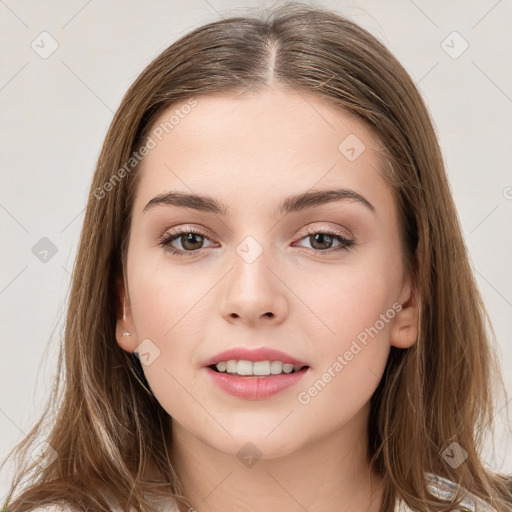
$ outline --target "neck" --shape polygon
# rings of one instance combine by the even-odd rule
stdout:
[[[173,420],[173,441],[171,453],[174,468],[183,486],[185,496],[190,505],[199,512],[223,512],[230,510],[266,511],[280,509],[292,512],[329,512],[379,512],[382,503],[384,486],[382,478],[371,470],[367,455],[367,439],[366,428],[368,417],[368,407],[364,407],[349,423],[337,430],[310,441],[285,455],[275,458],[262,458],[241,462],[237,455],[238,449],[231,453],[221,452],[194,436],[177,422]],[[240,448],[246,444],[244,440],[237,444]]]

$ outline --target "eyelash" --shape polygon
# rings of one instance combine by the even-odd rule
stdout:
[[[189,250],[185,250],[177,249],[170,245],[174,241],[178,239],[182,236],[188,234],[198,235],[203,238],[208,239],[207,235],[200,231],[194,229],[180,228],[170,234],[166,233],[161,237],[159,239],[158,245],[162,246],[165,250],[173,255],[181,257],[201,251],[203,249]],[[316,234],[323,234],[332,236],[340,242],[339,246],[333,249],[321,250],[311,249],[315,255],[322,255],[326,253],[333,253],[341,250],[350,251],[352,247],[356,245],[355,241],[344,236],[339,232],[332,230],[322,230],[312,231],[308,230],[307,235],[299,239],[299,241]]]

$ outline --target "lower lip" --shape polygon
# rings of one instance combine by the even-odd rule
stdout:
[[[215,384],[227,393],[237,397],[249,400],[258,400],[267,398],[276,394],[283,390],[292,386],[299,382],[309,370],[309,367],[303,368],[302,370],[288,374],[284,374],[264,376],[237,376],[231,375],[225,372],[217,372],[206,366],[206,371]]]

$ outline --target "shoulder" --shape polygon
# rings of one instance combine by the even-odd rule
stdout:
[[[434,495],[446,500],[451,500],[455,495],[459,486],[457,483],[437,475],[429,473],[426,473],[426,477],[429,483],[428,484],[429,491]],[[496,512],[494,508],[491,505],[475,495],[464,489],[464,498],[461,503],[467,510],[477,512]]]
[[[458,488],[458,484],[441,476],[430,473],[425,473],[425,477],[427,482],[427,488],[431,494],[439,498],[450,502],[456,494]],[[465,510],[473,512],[496,512],[494,508],[480,498],[466,490],[464,493],[464,498],[461,503]],[[394,512],[414,512],[406,504],[403,500],[397,499],[396,502]]]
[[[80,512],[77,508],[73,507],[68,504],[64,503],[57,503],[53,504],[43,505],[36,507],[29,512]],[[179,510],[177,502],[174,500],[166,501],[158,501],[157,505],[158,504],[161,508],[162,512],[178,512]],[[109,502],[112,512],[123,512],[115,498],[110,498]],[[129,512],[135,512],[135,509],[131,508],[133,509]]]
[[[79,512],[75,509],[63,504],[52,504],[50,505],[39,506],[36,508],[31,510],[30,512]]]
[[[55,504],[41,505],[36,508],[30,510],[30,512],[80,512],[79,509],[66,503],[53,503]],[[121,512],[121,509],[111,503],[109,503],[111,507],[112,512]]]

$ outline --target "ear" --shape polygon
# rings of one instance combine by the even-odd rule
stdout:
[[[124,282],[122,276],[118,276],[116,280],[116,299],[117,297],[116,312],[117,319],[116,328],[116,339],[119,346],[128,352],[133,353],[139,343],[132,316],[129,300],[126,296]],[[124,333],[130,333],[130,336],[123,336]]]
[[[401,305],[401,308],[396,315],[391,332],[391,345],[403,349],[411,347],[416,342],[418,334],[419,306],[419,292],[412,283],[409,275],[404,283],[401,295],[398,300]]]

